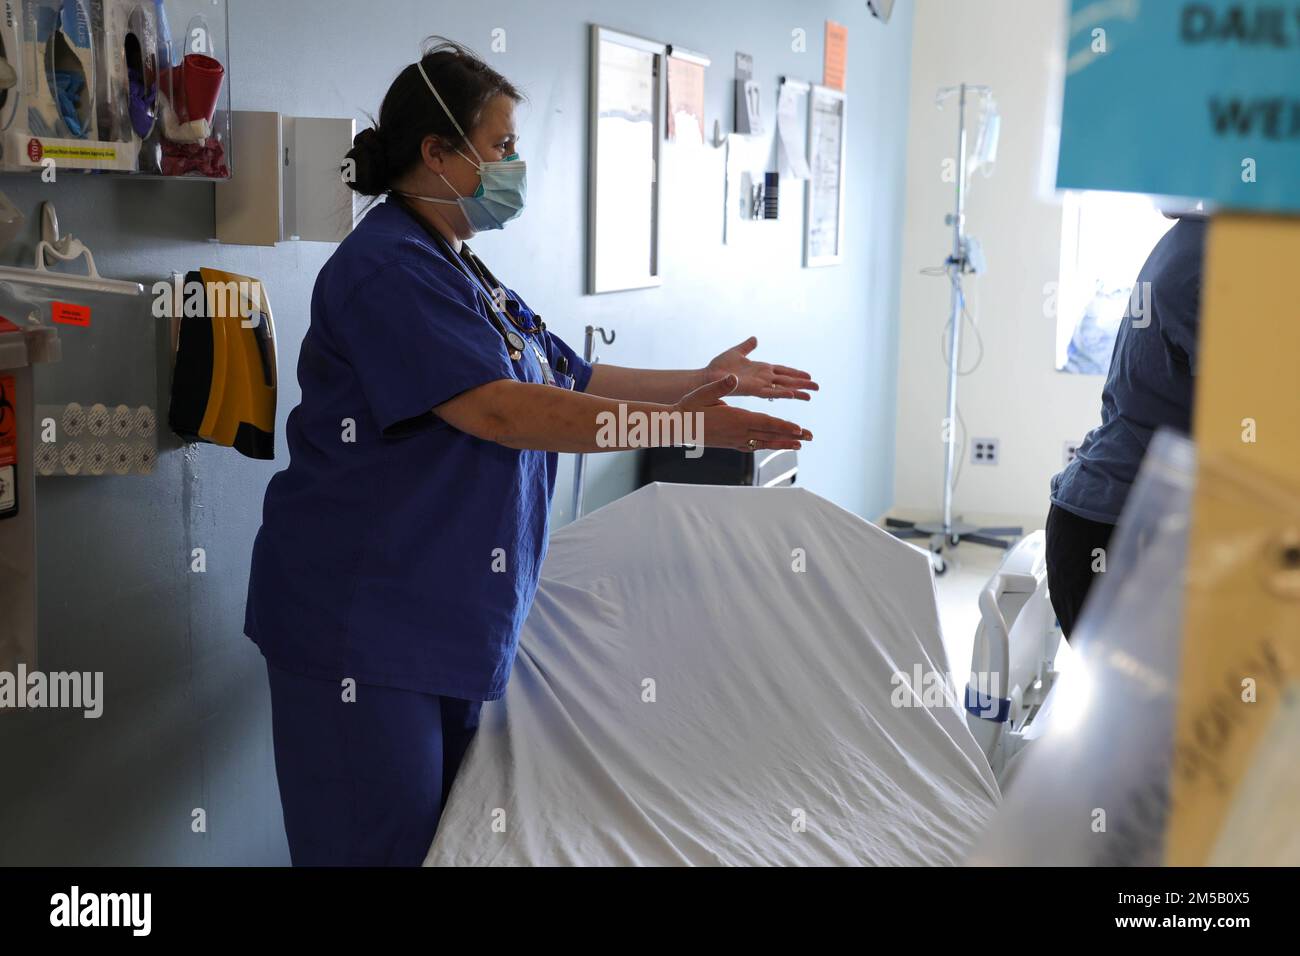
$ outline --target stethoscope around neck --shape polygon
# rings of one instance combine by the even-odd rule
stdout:
[[[545,353],[534,341],[526,340],[525,335],[533,336],[545,330],[545,325],[538,316],[535,328],[525,328],[484,286],[485,280],[498,290],[505,288],[488,268],[466,245],[465,249],[475,268],[468,268],[462,256],[457,254],[445,237],[420,217],[403,198],[393,194],[390,198],[412,217],[437,244],[455,268],[468,278],[487,304],[490,319],[505,343],[512,361],[519,361],[525,349],[531,347],[539,362],[546,384],[556,385],[555,377]],[[474,275],[476,269],[482,271],[483,276]]]

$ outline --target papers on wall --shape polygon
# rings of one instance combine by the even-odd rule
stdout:
[[[736,52],[735,77],[736,99],[735,104],[736,117],[735,130],[739,134],[750,135],[762,133],[763,129],[761,110],[761,90],[759,84],[753,78],[753,60],[751,55]]]
[[[825,56],[823,86],[840,91],[845,91],[847,59],[847,27],[829,20],[825,23]]]
[[[835,265],[841,258],[844,170],[845,94],[822,87],[814,87],[809,101],[809,161],[810,169],[807,228],[805,240],[805,266]]]
[[[735,55],[735,75],[737,80],[749,80],[753,78],[753,56],[739,51]]]
[[[810,173],[809,167],[801,147],[801,137],[799,125],[799,97],[808,91],[803,85],[786,82],[780,85],[777,122],[778,151],[781,171],[790,177],[801,180],[808,180]]]
[[[676,56],[669,56],[667,69],[668,89],[668,139],[677,142],[679,130],[683,133],[684,141],[702,144],[705,140],[704,117],[704,88],[705,68],[702,63]]]

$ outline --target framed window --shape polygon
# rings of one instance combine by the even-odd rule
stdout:
[[[589,125],[588,294],[596,294],[655,286],[661,283],[658,248],[660,199],[658,169],[665,113],[663,83],[666,45],[593,25],[591,29],[591,91]]]
[[[1056,369],[1067,373],[1107,375],[1116,337],[1140,271],[1155,244],[1175,222],[1164,216],[1149,197],[1124,193],[1090,192],[1067,192],[1064,197],[1060,268],[1057,303]]]

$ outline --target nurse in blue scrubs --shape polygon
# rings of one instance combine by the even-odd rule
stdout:
[[[295,865],[419,865],[431,843],[451,784],[477,726],[481,704],[502,697],[546,550],[558,453],[592,453],[632,447],[606,443],[597,424],[602,412],[700,413],[705,445],[749,450],[798,448],[813,436],[794,423],[725,405],[727,394],[806,400],[818,387],[804,371],[752,361],[753,338],[696,370],[654,371],[587,364],[470,250],[466,240],[512,221],[525,207],[525,165],[516,152],[515,87],[467,50],[443,40],[398,76],[384,100],[377,125],[359,134],[343,171],[354,190],[381,198],[320,271],[297,370],[303,399],[288,419],[289,466],[274,477],[265,494],[263,524],[255,541],[245,627],[266,658],[271,692],[275,759],[290,852]]]

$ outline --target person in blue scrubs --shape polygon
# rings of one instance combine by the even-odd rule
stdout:
[[[1134,297],[1147,306],[1142,316],[1134,318],[1131,309],[1123,316],[1102,398],[1102,423],[1087,435],[1074,460],[1052,480],[1045,553],[1050,597],[1065,636],[1071,637],[1099,567],[1098,552],[1107,548],[1153,434],[1163,427],[1190,434],[1197,362],[1202,271],[1207,224],[1202,215],[1185,215],[1160,239],[1141,270],[1136,282],[1150,291]]]
[[[289,466],[269,483],[253,554],[245,630],[267,659],[275,759],[289,847],[294,865],[419,865],[428,851],[454,777],[478,724],[481,704],[503,695],[546,551],[558,453],[591,453],[639,447],[600,430],[601,414],[698,414],[705,445],[749,450],[798,448],[813,436],[794,423],[727,405],[728,394],[807,401],[818,386],[805,371],[751,360],[752,338],[697,370],[665,371],[589,365],[549,329],[518,293],[500,283],[466,243],[479,231],[502,228],[524,210],[526,167],[517,154],[514,110],[522,95],[507,80],[461,46],[442,40],[396,78],[383,103],[378,124],[357,136],[343,171],[356,192],[380,199],[321,270],[297,369],[303,397],[288,419]]]

